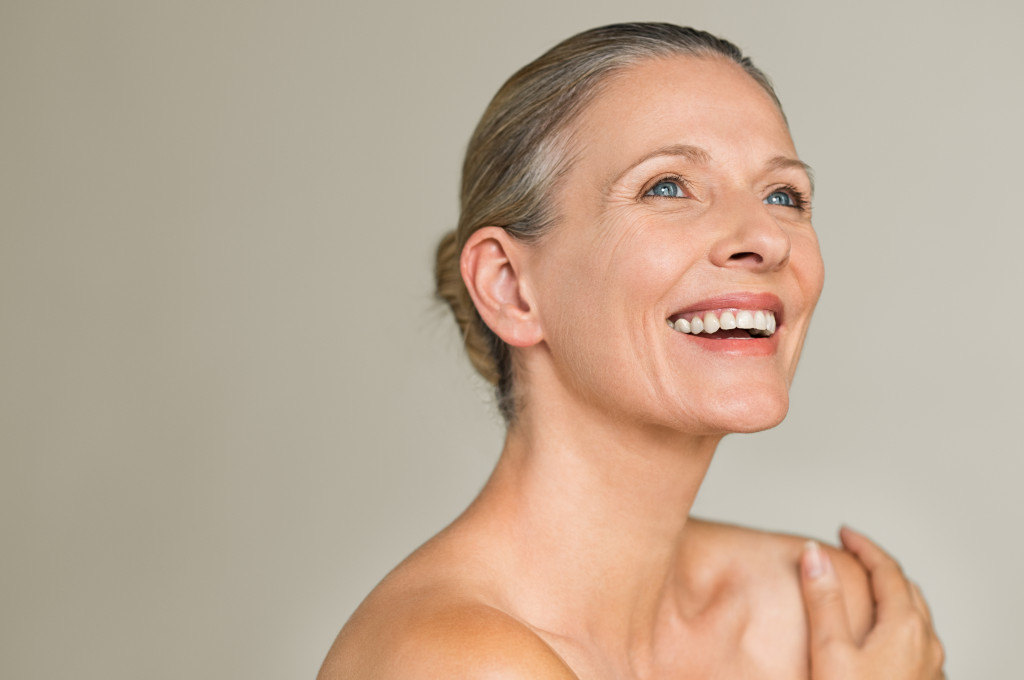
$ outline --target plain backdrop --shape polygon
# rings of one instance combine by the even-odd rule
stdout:
[[[482,485],[502,444],[502,428],[487,390],[463,358],[452,320],[431,300],[433,247],[456,219],[458,173],[467,137],[492,94],[513,71],[574,32],[619,20],[661,20],[694,25],[736,41],[775,81],[801,155],[817,172],[816,223],[829,273],[796,383],[789,420],[771,432],[725,439],[698,500],[698,515],[830,540],[843,521],[866,531],[895,553],[930,598],[953,678],[1016,678],[1024,596],[1021,527],[1022,314],[1024,61],[1020,49],[1021,4],[1008,2],[674,2],[628,9],[623,1],[412,2],[185,0],[1,0],[0,25],[0,673],[3,678],[312,678],[344,619],[389,568],[458,514]]]

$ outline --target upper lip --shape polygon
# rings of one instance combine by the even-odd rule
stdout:
[[[692,303],[671,313],[668,318],[672,319],[697,312],[725,309],[758,310],[770,311],[774,313],[778,325],[782,324],[784,306],[780,298],[772,293],[739,292],[737,293],[729,293],[708,298]]]

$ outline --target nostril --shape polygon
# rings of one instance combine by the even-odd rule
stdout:
[[[759,264],[763,262],[763,258],[760,254],[753,252],[742,252],[731,255],[729,259],[732,260],[740,261],[749,259]]]

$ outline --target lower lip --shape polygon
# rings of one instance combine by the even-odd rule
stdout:
[[[715,339],[694,335],[679,333],[685,340],[695,343],[703,350],[721,354],[741,356],[767,356],[774,355],[778,348],[778,331],[771,336],[766,338],[734,339]]]

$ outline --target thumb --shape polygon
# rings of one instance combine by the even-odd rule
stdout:
[[[817,542],[808,541],[801,558],[801,585],[808,617],[811,659],[824,648],[835,643],[852,643],[852,637],[847,616],[845,603],[839,580],[831,560],[828,555]]]

